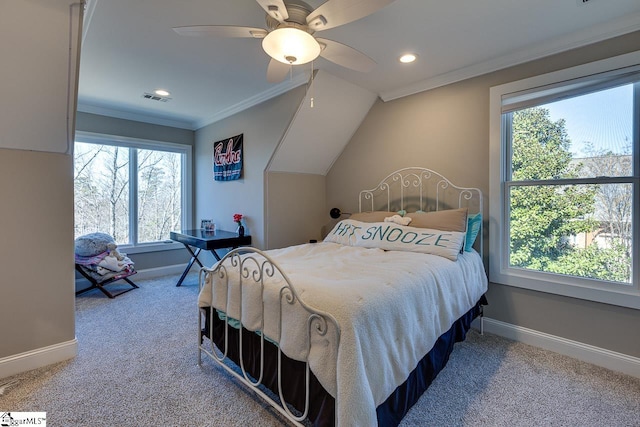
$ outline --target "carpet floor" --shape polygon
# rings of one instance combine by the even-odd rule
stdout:
[[[110,300],[97,290],[76,297],[76,334],[78,341],[78,355],[74,359],[0,380],[0,411],[45,411],[50,426],[168,425],[175,426],[282,426],[288,424],[277,412],[234,381],[231,376],[205,358],[202,367],[197,366],[197,274],[189,274],[182,287],[175,287],[177,276],[136,281],[140,288]],[[614,372],[567,357],[489,334],[481,335],[471,330],[465,342],[457,344],[447,366],[403,420],[401,426],[615,426],[640,427],[640,379]]]

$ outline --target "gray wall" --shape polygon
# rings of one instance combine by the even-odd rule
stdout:
[[[76,130],[118,137],[136,138],[154,141],[169,142],[193,146],[195,141],[195,131],[146,123],[81,112],[77,112]],[[128,254],[138,271],[148,269],[180,264],[186,264],[190,257],[185,248],[174,250],[167,250],[152,252]]]
[[[457,83],[385,103],[378,101],[327,176],[327,208],[336,206],[347,212],[357,209],[357,196],[360,189],[371,187],[390,172],[401,167],[410,166],[430,167],[442,173],[459,185],[480,187],[487,196],[489,189],[489,87],[637,50],[640,46],[640,31],[631,34]],[[630,336],[636,326],[640,324],[640,311],[631,309],[526,290],[492,283],[487,294],[489,303],[485,313],[490,318],[640,358],[640,341]],[[485,197],[484,218],[488,217],[488,197]],[[485,239],[485,255],[489,252]]]
[[[279,248],[308,242],[313,239],[321,240],[321,226],[330,220],[329,213],[325,208],[326,204],[325,197],[325,175],[272,172],[268,172],[266,189],[268,226],[267,230],[267,247],[272,248]]]
[[[146,123],[82,112],[78,112],[76,119],[76,130],[116,136],[144,139],[155,141],[170,142],[194,146],[195,132],[191,130]]]
[[[196,225],[202,219],[213,219],[217,228],[235,232],[236,227],[232,219],[234,213],[240,213],[246,216],[246,227],[252,238],[252,245],[259,248],[265,248],[265,230],[268,226],[269,219],[265,213],[265,169],[305,94],[306,86],[301,86],[284,94],[196,131],[195,166],[195,207]],[[243,175],[240,180],[226,182],[213,180],[213,143],[240,134],[244,135],[243,146],[244,150]],[[209,263],[213,263],[213,256],[204,259]],[[274,197],[278,197],[276,188]]]
[[[72,160],[71,155],[20,150],[0,149],[0,193],[2,200],[0,207],[0,223],[2,227],[2,242],[0,253],[2,272],[0,279],[0,358],[75,340],[73,270],[73,191]],[[37,117],[26,120],[32,124],[37,123]]]
[[[75,94],[74,75],[69,76],[69,29],[77,34],[79,23],[75,18],[70,26],[70,13],[79,16],[79,8],[71,9],[67,0],[32,0],[28,2],[1,2],[0,9],[3,18],[0,33],[1,68],[3,87],[0,102],[0,219],[2,238],[0,253],[0,359],[10,360],[2,366],[12,365],[10,356],[31,352],[51,346],[68,349],[63,355],[53,350],[53,359],[71,357],[75,354],[74,296],[73,289],[73,190],[72,159],[68,149],[69,137],[73,132],[73,114]],[[72,117],[66,120],[69,109]],[[72,102],[67,105],[67,95]]]

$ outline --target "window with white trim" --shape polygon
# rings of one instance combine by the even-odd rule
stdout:
[[[640,308],[639,274],[640,214],[640,54],[636,53],[491,88],[491,178],[490,278],[493,282],[630,307]]]
[[[127,138],[117,138],[80,132],[76,137],[74,152],[75,237],[94,232],[103,232],[112,235],[120,246],[136,248],[135,252],[158,249],[159,245],[166,246],[171,231],[187,228],[191,211],[189,198],[190,190],[191,147],[186,145]]]

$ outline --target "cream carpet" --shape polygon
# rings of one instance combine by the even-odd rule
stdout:
[[[197,322],[197,274],[189,274],[182,287],[175,288],[176,277],[134,281],[141,287],[111,300],[98,291],[92,291],[76,298],[79,353],[75,359],[1,380],[0,411],[47,411],[48,426],[170,425],[175,426],[279,426],[288,425],[278,414],[207,359],[201,368],[196,364]],[[448,365],[402,422],[403,426],[640,426],[640,380],[546,351],[488,334],[481,336],[472,330],[465,342],[457,344]]]

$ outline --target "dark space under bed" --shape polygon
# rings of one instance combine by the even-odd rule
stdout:
[[[409,376],[377,409],[378,426],[397,426],[405,415],[429,386],[446,364],[455,344],[464,340],[473,320],[480,315],[483,305],[487,305],[487,299],[483,295],[475,306],[457,320],[448,331],[439,337],[430,352],[426,354]],[[286,401],[298,409],[304,409],[305,389],[305,363],[291,359],[282,354],[282,370],[287,374],[282,377],[283,393]],[[333,426],[335,422],[335,400],[320,384],[315,376],[311,372],[310,385],[309,410],[308,419],[316,426]],[[243,328],[243,358],[245,370],[255,379],[260,375],[260,336]],[[263,384],[273,392],[278,394],[277,363],[278,348],[273,344],[264,340],[265,364]],[[238,330],[230,326],[228,339],[229,345],[227,357],[239,366],[238,351]],[[225,322],[213,315],[214,343],[218,349],[224,351],[224,334]],[[210,324],[209,308],[205,308],[205,326],[201,336],[209,337]]]

